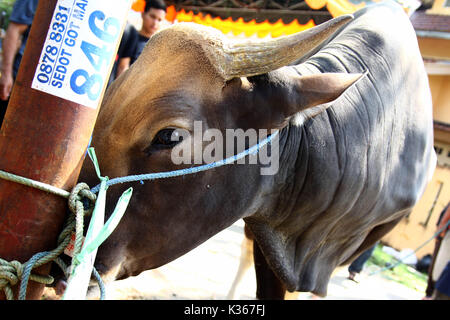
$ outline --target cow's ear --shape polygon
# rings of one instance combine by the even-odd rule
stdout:
[[[232,100],[228,105],[238,104],[239,108],[232,108],[231,110],[236,113],[234,117],[237,121],[238,127],[243,128],[247,127],[258,128],[282,128],[287,124],[292,116],[304,110],[304,117],[309,118],[323,111],[347,89],[353,84],[361,78],[364,74],[328,73],[300,76],[291,69],[279,69],[279,70],[264,74],[246,78],[244,82],[240,80],[234,82],[234,88],[230,83],[227,87],[232,93],[240,92],[243,87],[246,92],[250,92],[251,103],[246,100],[237,102]]]
[[[301,76],[293,78],[291,83],[297,98],[287,111],[287,116],[289,116],[300,111],[336,100],[340,95],[363,76],[363,74],[331,73],[325,73],[321,74]]]

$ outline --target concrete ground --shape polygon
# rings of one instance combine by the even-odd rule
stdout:
[[[254,299],[256,287],[253,265],[249,263],[249,267],[236,287],[233,297],[228,296],[238,269],[241,251],[241,245],[244,238],[243,229],[244,221],[239,221],[187,254],[172,262],[155,270],[147,271],[136,277],[114,282],[107,286],[106,299],[139,299],[152,300],[191,299],[220,300],[229,298],[238,299]],[[377,268],[373,266],[363,270],[357,283],[347,279],[347,268],[340,268],[335,272],[329,284],[327,297],[320,298],[308,293],[288,294],[287,299],[310,300],[310,299],[325,300],[420,300],[424,295],[424,289],[417,291],[393,281],[387,279],[380,274],[370,275]],[[95,295],[89,297],[96,299]]]

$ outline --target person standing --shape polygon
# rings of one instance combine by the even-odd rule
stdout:
[[[139,32],[130,24],[128,24],[124,32],[119,48],[115,66],[113,69],[112,81],[116,78],[131,66],[138,58],[151,36],[159,30],[161,22],[165,19],[167,8],[163,0],[147,0],[143,11],[141,15],[142,17],[142,26]]]

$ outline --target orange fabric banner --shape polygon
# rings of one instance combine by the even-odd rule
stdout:
[[[183,9],[177,12],[174,5],[167,7],[166,20],[172,23],[177,22],[193,22],[204,25],[213,27],[220,30],[225,34],[240,36],[250,37],[255,35],[260,38],[269,37],[277,37],[291,34],[305,30],[315,26],[313,19],[303,25],[299,23],[297,18],[287,25],[280,19],[274,23],[267,21],[257,23],[254,19],[246,23],[241,17],[234,21],[231,17],[223,20],[219,17],[213,17],[209,14],[205,15],[201,13],[195,14],[191,11],[187,12]],[[364,1],[356,6],[347,0],[305,0],[309,7],[315,10],[320,9],[326,6],[331,15],[335,17],[345,14],[352,13],[366,5]],[[132,6],[133,11],[141,12],[145,9],[145,0],[136,0]]]

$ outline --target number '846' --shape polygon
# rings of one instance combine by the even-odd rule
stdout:
[[[120,24],[118,19],[112,17],[105,19],[105,14],[101,11],[96,10],[89,17],[89,27],[96,37],[107,43],[101,47],[92,44],[82,40],[81,48],[93,67],[99,73],[103,66],[107,66],[113,53],[111,46],[107,45],[113,43],[118,37],[120,30]],[[70,84],[71,87],[74,92],[81,95],[86,94],[90,100],[96,100],[101,92],[102,91],[104,79],[100,74],[89,75],[87,71],[82,69],[78,69],[71,75]],[[96,20],[104,21],[103,28],[97,27]],[[111,28],[114,31],[111,33]]]

